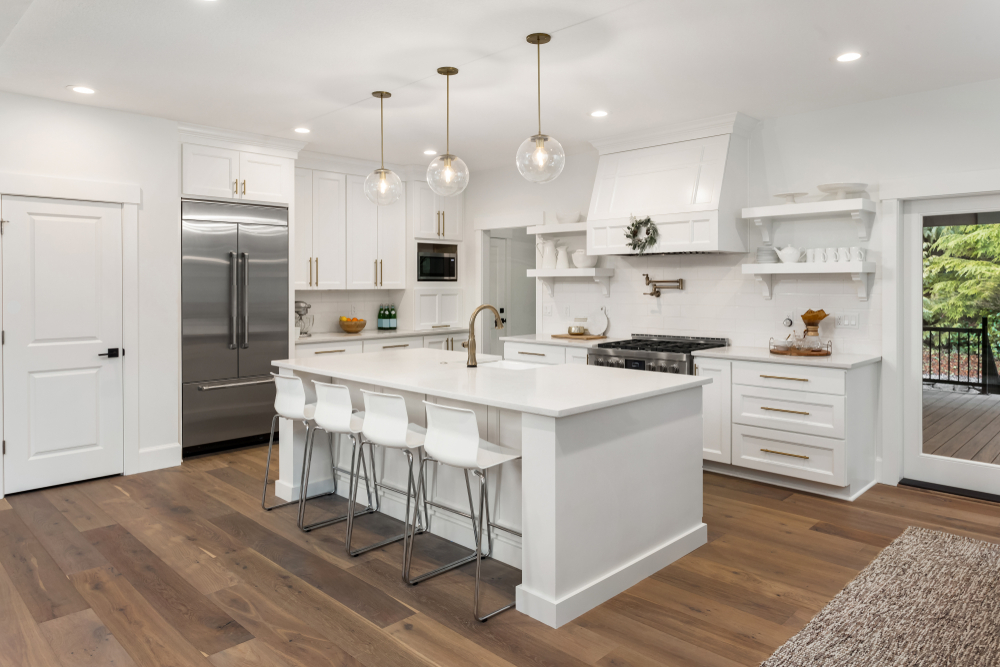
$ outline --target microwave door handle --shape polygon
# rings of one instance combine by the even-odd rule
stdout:
[[[243,339],[241,347],[245,349],[249,348],[249,253],[242,253],[243,263],[243,319]]]
[[[229,252],[230,260],[230,301],[229,306],[230,314],[230,336],[229,349],[236,350],[237,348],[238,316],[238,297],[239,287],[238,283],[237,252]]]

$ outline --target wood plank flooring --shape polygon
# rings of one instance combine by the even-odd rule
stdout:
[[[923,453],[1000,465],[1000,396],[947,391],[929,388],[923,388]]]
[[[853,504],[705,473],[704,512],[710,543],[557,631],[512,611],[481,624],[472,620],[473,566],[467,566],[412,587],[401,582],[399,543],[352,559],[345,554],[343,523],[303,535],[295,526],[296,507],[261,512],[256,484],[263,474],[263,447],[188,460],[179,468],[13,495],[0,502],[0,667],[142,666],[293,667],[339,665],[377,667],[429,667],[433,665],[634,667],[658,665],[717,667],[758,664],[807,623],[834,595],[910,524],[940,529],[1000,543],[1000,505],[901,487],[876,486]],[[937,397],[936,435],[963,433],[977,423],[976,410],[952,396]],[[519,570],[494,562],[485,563],[486,605],[502,603],[520,581]],[[421,569],[456,558],[463,550],[427,534],[418,544],[414,567]],[[361,543],[400,532],[399,523],[384,516],[365,516],[355,524]],[[343,513],[344,501],[325,497],[309,508],[317,515]]]

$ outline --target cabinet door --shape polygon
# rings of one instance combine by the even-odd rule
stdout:
[[[462,324],[463,317],[467,317],[463,311],[463,305],[462,291],[458,289],[441,290],[438,295],[438,325],[458,326]]]
[[[313,269],[312,265],[313,251],[313,171],[304,169],[295,169],[295,195],[294,230],[295,264],[292,270],[295,290],[313,288]]]
[[[439,306],[438,293],[416,290],[414,292],[414,329],[419,330],[430,329],[438,324],[439,316],[438,317]]]
[[[566,347],[566,364],[575,364],[586,365],[588,360],[588,352],[587,348]]]
[[[703,459],[731,464],[732,446],[731,404],[732,398],[732,362],[705,358],[696,358],[696,375],[712,378],[712,383],[703,387]]]
[[[238,151],[192,144],[182,144],[182,194],[189,196],[204,196],[235,199],[239,197],[237,189],[240,166],[240,155]]]
[[[290,191],[289,174],[294,164],[291,159],[245,152],[240,152],[240,198],[248,200],[279,203],[289,203],[292,195]]]
[[[371,289],[376,288],[378,223],[377,206],[369,201],[364,194],[364,176],[347,175],[346,183],[346,289]]]
[[[440,228],[439,223],[440,219],[439,210],[436,205],[437,198],[426,183],[422,181],[412,181],[407,186],[407,194],[410,199],[414,237],[434,239],[440,238]]]
[[[406,243],[405,220],[405,198],[401,198],[391,205],[378,207],[378,239],[379,287],[386,289],[406,289]]]
[[[346,288],[346,188],[346,175],[322,171],[314,171],[312,175],[313,215],[313,249],[315,285],[321,289],[329,290]]]
[[[463,224],[464,216],[464,193],[456,196],[439,198],[441,202],[443,238],[454,241],[458,241],[462,239]]]
[[[425,336],[423,339],[425,348],[444,350],[449,350],[450,348],[451,336],[447,335],[440,335],[438,336]]]

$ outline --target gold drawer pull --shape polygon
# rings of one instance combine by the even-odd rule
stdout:
[[[789,453],[768,449],[763,449],[763,448],[759,451],[775,454],[802,459],[808,460],[809,458],[808,456],[796,454]]]
[[[453,325],[432,325],[431,329],[436,328],[449,328]]]
[[[337,349],[335,350],[327,350],[319,351],[315,352],[316,355],[323,354],[329,354],[346,352],[346,349]]]
[[[762,410],[786,413],[809,416],[807,415],[811,414],[808,412],[792,410],[776,408],[762,406],[760,409]]]
[[[383,346],[382,350],[383,349],[398,348],[404,348],[409,346],[409,344],[398,344],[396,345],[389,345]]]
[[[786,380],[791,381],[808,382],[808,379],[800,378],[788,377],[768,375],[764,375],[760,375],[761,378],[772,379]]]
[[[522,355],[537,356],[543,357],[546,356],[544,353],[538,353],[522,351],[518,351],[518,354]]]

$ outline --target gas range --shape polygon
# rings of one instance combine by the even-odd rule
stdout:
[[[600,344],[588,351],[588,364],[590,365],[692,375],[694,368],[694,359],[691,353],[698,350],[729,346],[728,338],[716,338],[633,334],[631,339]]]

